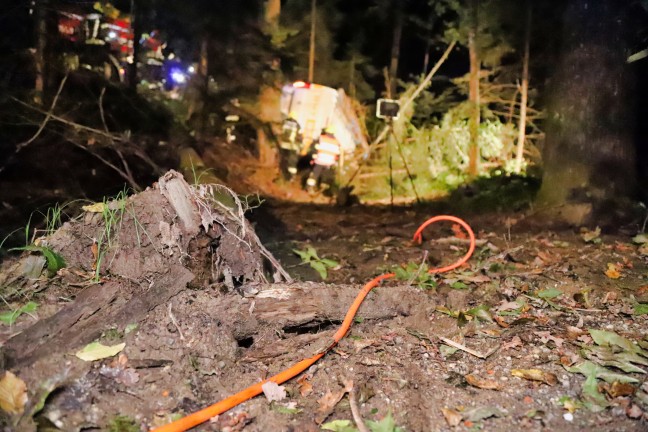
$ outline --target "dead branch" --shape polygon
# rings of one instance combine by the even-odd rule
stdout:
[[[53,112],[57,104],[58,100],[68,78],[68,74],[66,74],[62,80],[56,93],[54,97],[51,105],[49,109],[45,114],[45,118],[44,118],[35,134],[30,138],[28,140],[18,144],[15,149],[12,155],[8,158],[6,163],[0,168],[1,173],[6,167],[10,160],[24,148],[26,147],[36,140],[41,134],[50,120],[53,116]]]
[[[108,160],[97,153],[91,150],[87,147],[79,143],[74,141],[69,141],[74,145],[90,154],[115,171],[124,179],[128,182],[131,187],[136,191],[141,191],[141,187],[137,184],[132,176],[127,172],[121,169],[117,166]]]
[[[359,432],[370,432],[364,423],[357,404],[355,386],[352,386],[349,392],[349,400],[353,418],[355,423],[358,428]]]
[[[94,128],[77,123],[51,113],[51,120],[55,120],[61,123],[65,124],[74,128],[87,131],[95,134],[101,136],[108,138],[115,141],[121,142],[125,142],[127,140],[122,137]],[[41,109],[30,104],[24,102],[19,99],[12,97],[13,100],[24,106],[47,116],[48,112]]]

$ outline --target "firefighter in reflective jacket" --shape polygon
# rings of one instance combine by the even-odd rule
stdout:
[[[313,169],[306,183],[309,189],[313,189],[317,187],[321,181],[322,175],[326,172],[331,170],[336,164],[341,152],[340,145],[338,141],[335,137],[332,129],[329,127],[323,131],[316,146],[315,144],[316,153],[313,159]]]

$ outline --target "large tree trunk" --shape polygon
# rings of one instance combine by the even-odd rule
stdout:
[[[402,33],[403,19],[402,7],[397,0],[393,2],[394,23],[393,38],[392,40],[391,55],[389,73],[389,79],[390,87],[388,90],[388,96],[391,97],[397,97],[396,96],[398,65],[400,56],[400,49]]]
[[[135,0],[131,0],[131,24],[133,32],[133,61],[128,71],[128,85],[132,90],[136,90],[138,82],[137,75],[138,77],[138,69],[137,62],[140,55],[140,41],[142,34],[142,16],[143,18],[142,9],[143,5],[141,0],[137,1]]]
[[[518,138],[516,152],[515,168],[514,171],[518,174],[521,172],[523,163],[523,156],[526,132],[526,120],[528,97],[529,71],[530,43],[530,34],[532,19],[532,4],[527,0],[526,5],[527,11],[527,15],[525,35],[525,48],[523,62],[523,68],[521,88],[520,117],[518,127]]]
[[[35,69],[34,96],[34,102],[39,105],[43,103],[43,97],[45,82],[45,52],[47,41],[47,18],[48,0],[40,0],[35,3],[36,25],[35,29],[36,35],[36,46],[34,59]]]
[[[470,65],[469,82],[469,100],[471,108],[469,123],[470,142],[468,156],[469,156],[468,175],[472,178],[476,177],[478,173],[479,152],[478,141],[480,118],[479,76],[480,62],[475,39],[477,34],[478,22],[478,0],[470,0],[470,6],[471,20],[468,41]]]
[[[548,93],[548,120],[544,153],[545,174],[538,200],[542,207],[569,223],[582,224],[591,218],[597,205],[618,197],[629,196],[635,191],[635,154],[632,129],[633,87],[632,75],[624,62],[623,20],[619,19],[621,6],[611,0],[590,1],[584,0],[572,0],[565,10],[562,50],[557,63],[557,70]]]
[[[280,93],[274,82],[267,82],[261,84],[257,105],[257,115],[262,124],[256,125],[257,139],[257,145],[260,164],[267,167],[278,166],[277,152],[273,142],[268,135],[267,124],[272,129],[272,125],[281,122],[281,115],[279,111],[279,103]],[[266,27],[277,30],[279,24],[281,9],[281,2],[278,0],[267,0],[264,18]],[[315,29],[314,25],[316,17],[316,5],[315,0],[313,0],[312,5],[311,17],[312,21],[311,36],[311,48],[310,46],[311,59],[309,59],[309,80],[312,80],[312,76],[314,65],[314,33]]]
[[[281,0],[266,0],[265,5],[265,9],[264,18],[265,22],[271,29],[275,30],[278,28],[281,10]]]
[[[312,0],[311,9],[311,22],[309,54],[308,82],[314,82],[315,57],[316,25],[317,14],[316,12],[317,8],[316,4],[316,0]]]

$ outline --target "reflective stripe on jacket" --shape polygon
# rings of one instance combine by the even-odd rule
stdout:
[[[314,158],[314,162],[319,165],[330,167],[336,163],[337,159],[341,152],[339,143],[334,136],[328,134],[324,134],[320,136],[319,144],[318,142],[315,147],[317,151],[317,153]]]

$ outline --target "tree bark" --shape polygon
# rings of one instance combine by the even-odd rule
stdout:
[[[48,0],[40,0],[35,3],[36,25],[35,31],[36,35],[35,65],[34,102],[39,105],[42,105],[45,83],[45,53],[47,42],[47,14]]]
[[[137,88],[138,80],[137,78],[138,74],[138,68],[137,64],[140,53],[140,41],[142,34],[142,19],[143,15],[141,11],[142,6],[141,1],[131,0],[131,25],[133,33],[133,61],[129,68],[128,85],[134,92]]]
[[[397,0],[393,1],[394,25],[389,72],[389,77],[390,87],[388,90],[388,97],[396,97],[397,79],[398,67],[400,55],[400,49],[402,34],[403,18],[402,7]]]
[[[276,30],[278,26],[280,17],[281,9],[281,0],[267,0],[265,4],[265,11],[264,16],[265,22],[268,26],[274,30]]]
[[[310,35],[309,58],[308,82],[313,82],[314,78],[315,58],[315,45],[316,19],[316,0],[312,0],[311,9],[311,26]]]
[[[633,82],[631,72],[625,64],[623,35],[624,27],[620,6],[612,0],[589,1],[585,0],[571,0],[563,16],[563,44],[548,94],[548,118],[543,158],[545,166],[543,182],[538,198],[539,204],[561,219],[574,224],[583,224],[592,218],[598,205],[620,197],[633,195],[635,185],[635,152],[633,140]]]
[[[478,0],[470,0],[470,8],[471,20],[468,38],[469,58],[470,62],[469,85],[469,101],[471,109],[469,124],[470,141],[468,155],[469,159],[468,170],[469,177],[473,178],[477,176],[479,167],[479,153],[478,140],[480,120],[479,74],[480,66],[480,62],[476,44],[476,40],[478,24],[478,8],[479,4]]]
[[[530,34],[532,19],[532,7],[531,2],[527,0],[526,4],[527,10],[527,15],[525,35],[525,43],[523,63],[522,81],[520,90],[521,96],[520,114],[518,128],[518,138],[516,152],[515,168],[514,171],[517,175],[521,172],[523,163],[523,156],[526,133],[526,120],[528,97],[529,71],[530,43]]]

